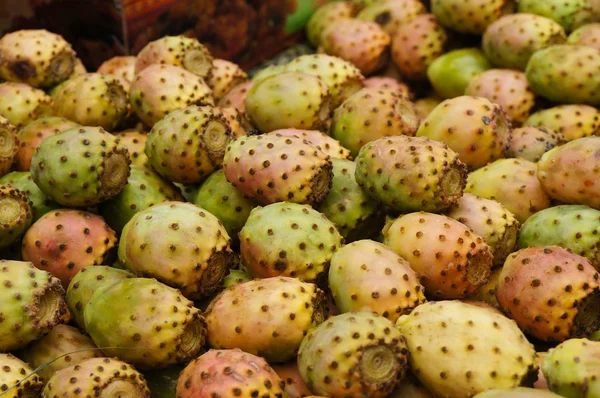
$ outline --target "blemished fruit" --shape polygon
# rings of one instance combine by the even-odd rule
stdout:
[[[523,386],[531,386],[537,377],[538,369],[534,347],[527,340],[515,322],[496,310],[488,307],[483,307],[454,300],[450,301],[429,302],[419,306],[409,315],[400,317],[396,324],[400,332],[405,336],[410,353],[411,370],[424,386],[437,395],[450,398],[460,398],[474,395],[489,389]]]
[[[226,289],[215,298],[204,313],[207,323],[208,343],[211,347],[219,349],[229,349],[238,348],[244,351],[261,357],[270,362],[286,362],[294,358],[306,333],[324,321],[327,315],[325,293],[314,284],[303,282],[296,278],[282,277],[275,277],[240,283]]]
[[[95,343],[106,355],[115,356],[142,369],[160,369],[173,364],[186,362],[197,356],[204,345],[206,336],[205,322],[199,310],[177,290],[167,286],[153,279],[145,278],[131,278],[122,280],[99,289],[93,294],[84,310],[85,328]]]
[[[368,195],[395,212],[428,211],[440,211],[455,203],[462,196],[467,172],[467,166],[460,161],[458,155],[445,144],[422,137],[394,136],[381,138],[364,146],[357,155],[355,176],[356,181]]]
[[[329,396],[366,396],[375,398],[388,396],[407,373],[409,355],[405,338],[390,320],[369,312],[349,312],[331,318],[315,328],[310,330],[302,342],[298,355],[298,365],[302,378],[310,390],[317,394]]]
[[[69,367],[60,370],[53,375],[47,383],[43,392],[43,398],[50,398],[62,396],[94,396],[102,398],[117,397],[150,398],[151,394],[143,375],[129,364],[115,358],[104,358],[91,358]]]
[[[205,398],[237,396],[246,397],[261,397],[286,398],[285,383],[275,372],[263,358],[244,352],[238,349],[230,350],[210,350],[193,361],[181,372],[176,389],[178,398]]]
[[[129,175],[129,168],[130,160],[126,149],[119,147],[117,139],[100,127],[76,127],[51,136],[43,140],[34,153],[31,160],[31,174],[34,181],[44,193],[63,206],[76,207],[91,206],[116,196],[123,189]]]
[[[551,129],[544,127],[527,126],[518,128],[512,130],[506,156],[509,158],[520,158],[534,163],[539,161],[544,153],[566,142],[564,135]]]
[[[5,34],[0,41],[0,77],[5,80],[24,83],[34,87],[48,88],[60,83],[65,80],[73,73],[76,62],[76,56],[70,44],[61,36],[43,29],[32,29],[30,30],[21,30]]]
[[[22,253],[24,260],[32,262],[37,268],[48,271],[61,280],[63,287],[67,288],[71,280],[79,270],[86,267],[110,263],[115,258],[117,239],[115,231],[110,228],[102,217],[88,212],[70,209],[62,209],[47,213],[34,223],[27,231],[23,239],[22,248]]]
[[[240,137],[232,141],[226,149],[223,161],[223,168],[227,180],[249,198],[263,205],[281,201],[287,201],[295,203],[318,204],[323,200],[329,191],[332,179],[332,165],[330,157],[302,138],[277,134],[268,134],[264,135]]]
[[[582,104],[572,104],[570,105],[561,105],[541,110],[534,113],[526,120],[525,126],[530,126],[543,127],[554,130],[563,136],[566,141],[571,141],[580,138],[600,134],[600,111],[594,107]]]
[[[429,64],[427,71],[427,76],[433,87],[437,95],[445,99],[449,99],[463,95],[468,85],[473,78],[486,70],[491,69],[491,65],[481,50],[477,48],[465,48],[454,50],[441,55]]]
[[[23,397],[30,398],[39,397],[44,386],[44,382],[39,375],[35,373],[32,366],[9,353],[2,353],[0,356],[0,365],[3,371],[0,375],[0,391],[2,391],[2,396],[8,398],[18,398]]]
[[[595,183],[598,170],[598,159],[600,148],[600,137],[593,136],[578,139],[553,149],[543,155],[537,165],[537,174],[540,182],[545,191],[553,198],[567,204],[583,204],[600,210],[600,187]]]
[[[0,249],[4,249],[9,247],[19,240],[26,232],[33,220],[33,210],[32,203],[28,198],[26,193],[21,191],[10,185],[0,185]]]
[[[573,337],[585,337],[600,328],[600,290],[599,275],[587,259],[557,246],[542,246],[523,249],[510,255],[503,266],[495,294],[501,307],[514,320],[524,332],[543,341],[560,342]]]
[[[423,212],[417,212],[404,215],[387,224],[384,230],[384,243],[409,263],[418,276],[425,289],[425,295],[432,299],[460,299],[477,292],[488,280],[490,276],[493,260],[492,254],[489,246],[482,237],[476,234],[464,224],[445,216]]]
[[[10,82],[0,83],[0,115],[7,119],[15,127],[20,128],[44,116],[51,116],[55,110],[53,108],[54,104],[53,99],[47,95],[42,90],[34,88],[22,83]]]
[[[364,8],[357,14],[356,18],[360,20],[377,22],[392,38],[401,27],[409,23],[419,15],[426,13],[427,9],[421,1],[417,0],[386,0],[382,1],[378,1]]]
[[[32,263],[18,261],[0,260],[0,279],[3,287],[0,291],[0,298],[4,304],[2,312],[2,321],[0,325],[0,351],[5,352],[24,348],[27,344],[40,338],[49,332],[55,326],[60,323],[60,317],[65,313],[66,307],[64,299],[64,290],[61,286],[60,281],[48,272],[36,269]]]
[[[337,308],[343,313],[353,311],[365,311],[374,312],[392,321],[396,321],[401,315],[410,313],[413,309],[425,301],[424,290],[409,263],[389,248],[382,244],[371,240],[359,240],[343,247],[334,254],[329,271],[329,283]]]

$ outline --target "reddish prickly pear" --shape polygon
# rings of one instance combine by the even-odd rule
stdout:
[[[236,86],[243,83],[248,80],[248,76],[238,65],[226,60],[218,59],[213,59],[213,65],[212,72],[207,82],[209,86],[212,90],[215,101],[219,101],[221,99]]]
[[[345,159],[351,159],[352,157],[350,151],[341,145],[340,142],[330,136],[315,130],[287,129],[279,129],[267,134],[286,136],[294,136],[306,140],[310,144],[332,158]]]
[[[342,19],[353,18],[356,13],[356,9],[355,5],[347,1],[341,2],[333,2],[323,5],[316,10],[311,17],[306,26],[306,34],[309,41],[317,48],[321,43],[321,37],[324,31],[332,24],[338,20]]]
[[[234,108],[241,114],[245,116],[246,114],[246,105],[245,103],[248,93],[255,83],[254,81],[250,81],[240,84],[233,88],[226,94],[221,98],[218,104],[220,108]]]
[[[562,134],[550,129],[543,127],[538,127],[529,126],[514,129],[511,133],[510,142],[506,153],[506,157],[523,159],[534,163],[539,161],[544,153],[560,145],[564,144],[566,140]]]

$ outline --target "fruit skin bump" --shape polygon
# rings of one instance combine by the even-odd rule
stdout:
[[[84,311],[85,328],[97,346],[103,347],[103,352],[109,356],[117,356],[123,360],[142,369],[160,369],[176,363],[184,363],[197,356],[205,343],[206,333],[205,322],[199,309],[195,308],[193,302],[185,298],[180,292],[153,279],[145,278],[131,278],[122,280],[98,290],[91,297]],[[130,349],[110,348],[106,347],[121,347]]]
[[[596,182],[598,171],[598,158],[600,154],[600,137],[593,136],[578,139],[553,149],[543,155],[537,165],[537,174],[540,182],[545,191],[554,199],[566,204],[581,204],[600,209],[600,188]]]
[[[332,179],[332,165],[330,157],[312,145],[307,140],[293,136],[286,136],[279,134],[268,134],[264,135],[239,137],[231,142],[226,150],[223,162],[223,168],[228,181],[249,198],[262,205],[283,201],[287,201],[295,203],[318,204],[323,200],[329,191]]]
[[[120,244],[125,247],[124,259],[121,255],[120,260],[130,270],[140,277],[155,278],[168,285],[179,289],[184,296],[193,299],[198,299],[215,292],[232,265],[235,257],[230,247],[230,237],[220,221],[208,211],[190,203],[174,202],[166,201],[146,209],[136,214],[129,222],[121,236]]]
[[[417,307],[410,315],[403,316],[395,323],[399,330],[405,337],[411,354],[410,359],[411,370],[424,386],[437,395],[449,398],[460,398],[473,395],[490,389],[523,386],[532,386],[537,377],[538,369],[535,349],[527,340],[515,322],[494,309],[453,300],[449,301],[428,302]]]
[[[256,396],[261,397],[288,398],[284,389],[285,383],[281,379],[263,358],[244,352],[238,349],[224,350],[216,350],[212,349],[191,362],[180,374],[176,390],[178,398],[204,398],[237,396],[246,397]]]
[[[598,380],[598,372],[600,352],[600,342],[584,339],[571,339],[562,343],[552,350],[544,359],[542,365],[542,370],[548,382],[549,389],[563,397],[571,398],[586,397],[596,397],[600,388],[600,380]]]
[[[576,254],[587,258],[596,269],[600,270],[600,217],[600,211],[584,205],[560,205],[543,210],[533,215],[523,224],[519,240],[519,247],[523,248],[555,245],[571,250]]]
[[[419,277],[421,283],[424,287],[426,296],[431,299],[456,299],[463,298],[478,291],[489,280],[493,261],[492,254],[489,246],[482,237],[476,234],[469,228],[463,224],[446,216],[423,212],[406,214],[387,224],[384,230],[384,243],[409,263]]]
[[[356,159],[355,179],[358,184],[367,194],[394,212],[402,213],[421,210],[434,212],[448,208],[462,196],[467,172],[467,166],[460,161],[458,155],[445,144],[422,137],[394,136],[381,138],[366,145],[361,149]]]
[[[52,328],[61,322],[60,317],[66,312],[66,305],[64,299],[64,290],[61,286],[60,280],[54,277],[48,272],[36,269],[32,263],[19,261],[0,260],[0,279],[5,288],[0,290],[0,298],[4,304],[2,314],[3,320],[0,324],[0,351],[4,352],[17,350],[25,347],[31,342],[36,340],[49,333]]]
[[[39,397],[44,386],[44,383],[41,377],[35,373],[32,366],[9,353],[0,353],[0,365],[4,371],[0,375],[0,387],[3,392],[2,396],[6,398],[35,397]]]
[[[277,276],[284,276],[295,277],[307,282],[321,282],[325,280],[332,256],[343,244],[343,239],[332,222],[322,214],[314,210],[310,206],[285,202],[281,202],[262,207],[257,207],[252,210],[246,223],[239,234],[240,244],[241,260],[253,276],[259,278],[267,278]]]
[[[565,44],[551,46],[538,51],[533,54],[528,63],[525,72],[531,88],[536,94],[553,102],[561,103],[584,104],[596,106],[600,105],[600,76],[595,72],[600,66],[600,50],[582,45],[569,45]]]
[[[74,207],[91,206],[116,196],[123,188],[127,182],[130,161],[126,148],[119,148],[117,139],[100,127],[76,127],[45,138],[31,157],[31,174],[34,181],[44,193],[63,206]]]
[[[509,316],[513,318],[524,332],[543,341],[560,342],[573,337],[585,337],[600,328],[600,291],[599,274],[586,259],[558,246],[542,246],[523,249],[510,255],[503,266],[496,290],[496,296],[501,307]]]
[[[53,375],[44,388],[43,397],[48,398],[60,396],[95,396],[103,398],[122,396],[137,398],[150,398],[151,394],[143,375],[129,364],[115,358],[90,358],[78,364],[60,370]]]
[[[390,320],[369,312],[349,312],[331,318],[315,328],[310,330],[302,342],[298,355],[298,367],[302,377],[308,388],[316,394],[328,396],[356,396],[387,397],[408,372],[408,358],[409,354],[404,337]]]
[[[42,29],[21,30],[6,34],[0,40],[0,75],[4,80],[27,84],[33,87],[48,88],[56,85],[67,79],[74,71],[76,63],[76,56],[70,44],[61,36]]]
[[[270,362],[285,362],[294,358],[306,333],[324,321],[327,317],[326,294],[314,284],[303,282],[296,278],[282,277],[259,279],[234,285],[219,294],[211,303],[204,314],[207,322],[208,336],[208,343],[212,348],[225,349],[239,348],[244,351],[261,357]]]
[[[410,313],[414,308],[426,301],[423,288],[409,263],[385,245],[371,240],[359,240],[343,247],[334,254],[329,271],[329,283],[336,306],[342,313],[353,311],[367,311],[374,312],[394,322],[402,315]]]

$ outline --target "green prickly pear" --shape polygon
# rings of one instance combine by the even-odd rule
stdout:
[[[600,23],[590,23],[582,26],[573,31],[568,37],[567,42],[568,44],[583,45],[589,46],[600,50]]]
[[[552,19],[561,25],[567,32],[571,32],[580,26],[593,22],[598,21],[599,16],[595,14],[590,1],[588,0],[570,0],[566,1],[560,0],[546,0],[542,2],[535,0],[518,0],[518,12],[539,15]]]
[[[448,52],[440,56],[430,63],[427,69],[427,75],[437,95],[445,99],[449,99],[463,95],[468,85],[473,78],[486,70],[491,69],[491,65],[481,50],[477,48],[465,48]]]
[[[33,219],[33,207],[32,203],[25,192],[20,191],[11,185],[0,185],[0,249],[6,248],[12,245],[20,239],[26,232],[32,223]]]

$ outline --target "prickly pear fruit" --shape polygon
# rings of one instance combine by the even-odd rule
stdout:
[[[264,359],[237,349],[230,350],[210,350],[190,363],[181,373],[177,386],[177,398],[204,398],[237,396],[246,397],[266,397],[281,398],[288,397],[284,390],[285,384]]]
[[[33,88],[25,84],[12,82],[0,83],[0,115],[7,119],[13,125],[19,129],[30,123],[44,116],[50,116],[53,112],[53,100],[40,89]]]
[[[331,97],[331,104],[330,109],[335,109],[349,97],[363,88],[363,84],[364,78],[359,69],[353,64],[341,58],[324,54],[314,54],[310,55],[304,55],[296,58],[285,66],[285,71],[303,73],[315,76],[328,86]]]
[[[72,279],[67,289],[66,300],[75,322],[83,329],[85,329],[84,317],[83,316],[85,308],[94,292],[104,286],[107,286],[118,281],[129,278],[134,278],[133,274],[127,271],[106,266],[86,267],[79,271]]]
[[[150,165],[162,176],[169,181],[190,184],[201,182],[217,168],[222,163],[225,149],[231,138],[231,130],[226,118],[219,109],[206,106],[190,106],[171,113],[161,121],[155,124],[147,138],[145,153],[148,157]]]
[[[246,282],[254,280],[253,277],[245,269],[243,270],[230,269],[229,273],[223,280],[222,286],[226,289],[232,286]]]
[[[532,55],[527,65],[525,72],[531,88],[535,93],[551,101],[561,103],[586,104],[595,106],[600,105],[600,76],[594,72],[600,68],[600,50],[582,45],[569,45],[565,44],[551,46],[538,51]]]
[[[148,158],[145,153],[145,147],[147,139],[147,134],[141,131],[131,129],[112,134],[117,137],[119,145],[127,149],[129,157],[131,161],[131,166],[137,166],[144,167],[149,166]]]
[[[249,199],[240,191],[227,181],[223,170],[217,170],[206,179],[200,187],[192,202],[206,210],[218,218],[222,223],[228,234],[234,242],[238,242],[238,234],[244,225],[251,211],[256,205],[253,201]]]
[[[542,366],[543,373],[548,380],[548,387],[554,392],[560,394],[560,396],[570,398],[585,397],[596,398],[600,392],[600,380],[598,377],[598,370],[600,366],[600,342],[591,341],[587,339],[570,339],[557,346],[545,357]]]
[[[403,258],[408,261],[419,277],[421,283],[425,288],[425,293],[429,298],[442,299],[463,298],[478,291],[488,280],[491,273],[493,259],[490,248],[483,238],[461,223],[448,217],[431,213],[419,212],[404,215],[387,225],[384,231],[384,243]]]
[[[295,136],[304,140],[324,153],[332,158],[352,160],[352,157],[350,151],[341,145],[339,141],[321,132],[314,130],[288,129],[279,129],[267,134],[286,136]]]
[[[517,128],[512,131],[508,148],[505,155],[510,158],[520,158],[534,163],[539,161],[544,153],[566,142],[563,135],[554,130],[543,127],[526,126],[526,127]]]
[[[600,134],[600,111],[592,106],[580,104],[573,104],[571,105],[561,105],[539,111],[532,114],[525,123],[526,126],[530,126],[543,127],[554,130],[563,136],[565,140],[570,141],[580,138]]]
[[[392,57],[394,62],[403,76],[412,79],[424,79],[427,77],[426,73],[429,66],[434,60],[445,52],[448,43],[449,37],[445,28],[441,26],[433,14],[422,14],[415,17],[413,20],[398,27],[396,35],[392,37]]]
[[[543,155],[537,165],[537,174],[540,182],[545,191],[553,198],[567,204],[583,204],[600,210],[600,186],[596,182],[598,170],[598,158],[600,154],[600,137],[593,136],[578,139],[553,149]]]
[[[31,366],[9,353],[0,353],[0,365],[4,371],[0,375],[0,390],[4,398],[39,397],[44,386],[43,380],[36,374]]]
[[[15,166],[18,171],[29,171],[32,157],[35,150],[45,138],[78,126],[78,124],[62,117],[56,117],[51,116],[38,119],[28,124],[18,131],[18,136],[19,142],[18,151],[15,158]]]
[[[505,14],[511,13],[514,8],[514,3],[509,0],[477,0],[464,2],[460,0],[431,0],[431,10],[441,24],[455,31],[480,35],[484,33],[487,27]]]
[[[330,396],[355,396],[384,397],[389,395],[408,370],[408,351],[406,347],[405,339],[389,320],[375,314],[366,312],[350,312],[331,318],[308,332],[301,345],[298,355],[298,367],[304,381],[309,389],[315,393]]]
[[[48,271],[61,280],[63,287],[67,288],[71,280],[79,270],[86,267],[109,263],[116,254],[117,237],[115,231],[108,226],[103,218],[92,213],[76,210],[65,209],[51,212],[44,215],[30,227],[23,239],[22,248],[22,253],[24,260],[32,262],[37,268]]]
[[[332,222],[309,206],[292,203],[282,202],[262,207],[258,207],[252,210],[246,223],[239,234],[241,249],[241,255],[242,263],[247,266],[250,273],[257,278],[265,278],[277,276],[288,276],[295,277],[307,282],[319,281],[326,276],[332,256],[343,243],[343,239]]]
[[[248,80],[248,76],[238,65],[226,60],[218,59],[214,59],[212,63],[212,72],[209,79],[207,79],[207,83],[212,90],[215,101],[218,101],[222,98],[232,89],[236,86],[243,83]]]
[[[77,328],[66,325],[57,325],[45,336],[29,345],[26,349],[21,352],[21,357],[36,368],[47,363],[48,365],[40,369],[37,373],[47,382],[53,374],[62,369],[76,365],[88,359],[103,356],[101,351],[97,348],[89,337],[81,333]]]
[[[180,67],[200,77],[205,79],[209,78],[213,68],[213,59],[208,49],[195,38],[191,38],[182,36],[165,36],[147,44],[138,54],[135,66],[135,73],[138,74],[150,66],[157,64],[165,64]]]
[[[387,397],[390,398],[435,398],[435,396],[428,390],[417,380],[409,373],[399,384],[392,394]]]
[[[396,324],[399,330],[406,338],[408,347],[411,354],[410,359],[411,370],[424,386],[437,395],[452,398],[471,396],[489,389],[523,386],[531,386],[537,377],[536,353],[532,344],[528,342],[516,323],[497,311],[488,307],[483,307],[454,300],[450,301],[429,302],[419,306],[409,315],[400,317]]]
[[[1,116],[0,117],[0,177],[8,173],[12,168],[18,155],[19,147],[19,140],[17,136],[17,129],[8,120]]]
[[[431,211],[440,211],[455,203],[462,195],[467,173],[466,166],[459,160],[458,155],[444,144],[422,137],[393,136],[379,139],[364,146],[356,159],[355,177],[357,182],[369,196],[396,212],[406,212],[422,210]]]
[[[207,322],[208,336],[208,343],[211,347],[219,349],[239,348],[246,352],[262,357],[269,362],[284,362],[294,358],[306,333],[326,319],[326,294],[313,284],[303,282],[296,278],[276,277],[256,280],[235,285],[220,293],[211,303],[204,314]]]
[[[255,129],[245,115],[239,112],[237,109],[229,107],[230,108],[219,108],[225,117],[231,130],[231,134],[233,138],[236,138],[247,135],[253,135],[258,133],[258,130]]]
[[[491,68],[491,66],[481,50],[477,48],[464,48],[445,53],[431,62],[427,69],[427,75],[436,93],[442,98],[447,99],[462,96],[471,80],[481,73]]]
[[[39,188],[34,182],[29,172],[11,172],[0,179],[0,185],[9,185],[26,195],[32,210],[33,217],[31,222],[35,222],[45,214],[60,207],[57,203],[48,198]]]
[[[435,108],[421,124],[416,136],[423,136],[445,143],[458,154],[460,159],[472,170],[480,168],[493,161],[503,157],[510,138],[511,124],[501,106],[483,97],[460,96],[443,102]]]
[[[252,81],[256,83],[266,78],[286,71],[285,65],[273,64],[261,69],[252,76]]]
[[[342,145],[351,151],[353,156],[357,155],[362,147],[368,143],[387,136],[404,135],[415,136],[420,122],[413,103],[406,98],[389,89],[372,89],[366,88],[356,93],[344,102],[340,107],[335,110],[330,134],[336,139],[340,141]]]
[[[334,254],[329,271],[329,283],[336,306],[343,313],[352,311],[367,312],[373,312],[395,322],[401,315],[410,313],[413,309],[425,301],[424,290],[409,263],[383,244],[369,240],[360,240],[345,246]]]
[[[541,185],[538,179],[536,164],[522,159],[500,159],[488,165],[469,174],[465,191],[489,199],[498,201],[517,217],[518,221],[522,223],[529,217],[539,211],[551,206],[550,198]]]
[[[517,243],[520,224],[514,215],[498,202],[493,200],[483,198],[470,193],[465,193],[457,202],[454,206],[449,209],[447,215],[471,228],[476,234],[484,238],[486,242],[490,247],[494,260],[494,265],[502,265],[507,256],[512,253]]]
[[[488,99],[494,103],[500,105],[506,112],[512,121],[520,125],[528,118],[535,101],[535,97],[528,84],[525,74],[520,71],[505,69],[493,69],[483,72],[471,80],[465,91],[465,95],[483,97]]]
[[[247,81],[249,82],[242,83],[234,87],[226,94],[219,100],[218,106],[222,108],[234,108],[243,115],[246,116],[246,108],[245,101],[248,93],[255,83],[252,81]]]
[[[415,108],[420,119],[423,120],[440,104],[443,100],[434,95],[429,97],[422,98],[415,101]]]
[[[331,96],[327,85],[315,76],[297,72],[284,72],[261,80],[255,84],[249,92],[246,101],[246,111],[249,117],[259,130],[265,133],[279,129],[288,128],[295,128],[317,130],[325,130],[330,119],[331,107]]]
[[[102,347],[105,354],[115,356],[142,369],[163,368],[172,364],[186,362],[197,356],[204,344],[206,335],[205,322],[199,310],[177,290],[167,286],[153,279],[141,278],[132,278],[119,281],[96,291],[89,301],[84,311],[86,329],[98,347]],[[103,347],[122,347],[131,349],[107,348]]]
[[[482,46],[486,56],[494,66],[503,68],[525,70],[530,57],[538,50],[552,45],[565,43],[567,38],[564,30],[559,24],[548,18],[539,15],[519,13],[515,14],[505,15],[490,25],[483,35]]]
[[[397,79],[393,77],[385,76],[373,76],[364,80],[364,84],[365,88],[376,89],[386,89],[391,90],[398,95],[408,98],[413,98],[414,96],[409,86],[405,83],[401,82]]]
[[[94,396],[104,398],[115,397],[150,398],[151,394],[143,375],[130,365],[115,358],[91,358],[56,372],[44,387],[43,398],[48,398],[64,396]]]
[[[384,67],[387,63],[389,59],[389,47],[391,43],[391,37],[377,23],[355,19],[342,19],[335,22],[324,31],[321,37],[321,45],[327,54],[339,57],[354,64],[361,72],[365,76],[375,73]]]
[[[119,147],[117,139],[102,128],[94,127],[76,127],[48,137],[44,139],[36,150],[31,160],[31,174],[34,181],[44,193],[63,206],[73,207],[94,205],[116,196],[123,188],[127,181],[130,161],[126,149]]]
[[[95,73],[88,73],[69,80],[55,96],[55,108],[56,114],[85,126],[99,126],[111,131],[121,124],[127,114],[128,102],[127,93],[116,77]]]
[[[116,56],[107,60],[100,65],[97,72],[102,74],[114,76],[119,80],[124,89],[128,92],[135,77],[135,65],[137,58],[134,56]]]
[[[594,13],[589,0],[571,0],[567,1],[559,0],[547,0],[543,2],[539,2],[536,0],[518,0],[518,12],[539,15],[552,19],[558,23],[568,32],[570,32],[581,26],[598,20],[598,16]]]
[[[214,101],[211,89],[201,77],[176,66],[164,64],[152,64],[136,75],[130,89],[130,104],[132,109],[138,117],[146,126],[151,127],[171,112],[192,105],[207,105],[214,106]]]
[[[178,189],[170,183],[164,180],[150,168],[146,167],[142,167],[132,166],[130,172],[128,183],[121,192],[114,198],[104,202],[99,205],[100,214],[104,217],[108,225],[116,231],[120,232],[126,224],[135,214],[148,208],[156,204],[166,201],[183,201],[183,197]]]
[[[338,159],[332,159],[333,169],[332,185],[325,199],[315,209],[324,214],[328,219],[336,224],[338,230],[347,243],[363,238],[370,238],[380,231],[383,224],[383,212],[378,207],[377,202],[368,196],[357,183],[355,177],[356,164],[348,160]]]
[[[214,292],[220,285],[223,278],[227,273],[234,259],[230,246],[230,238],[222,224],[215,216],[203,209],[190,203],[174,202],[162,202],[138,213],[131,219],[127,234],[122,234],[121,241],[126,247],[126,258],[120,258],[121,262],[126,263],[128,268],[139,276],[156,278],[167,285],[180,289],[183,295],[189,298],[197,299]]]
[[[285,390],[289,398],[298,398],[310,396],[311,392],[305,384],[299,371],[296,361],[295,361],[284,364],[272,365],[272,368],[285,383]]]
[[[377,22],[392,38],[401,27],[411,22],[419,15],[426,13],[427,9],[421,1],[417,0],[386,0],[374,3],[366,7],[359,12],[356,18],[360,20]]]
[[[600,211],[583,205],[562,205],[549,208],[541,211],[532,216],[523,224],[519,241],[519,248],[526,248],[532,246],[546,246],[555,245],[572,250],[576,254],[587,258],[596,269],[600,270],[600,239],[598,235],[600,231]]]
[[[467,296],[466,300],[486,303],[491,306],[496,308],[500,307],[497,300],[496,295],[496,287],[500,274],[502,270],[502,267],[497,267],[492,269],[492,272],[489,279],[487,283],[483,285],[477,293]]]
[[[331,185],[332,177],[332,164],[329,156],[313,146],[306,140],[297,137],[274,134],[269,135],[240,137],[231,142],[227,148],[223,162],[224,171],[228,181],[249,198],[263,205],[280,201],[287,201],[297,203],[317,204],[321,202],[327,194]]]
[[[10,185],[0,185],[0,218],[0,249],[6,248],[17,242],[27,231],[33,220],[33,210],[32,203],[25,192],[23,192]]]
[[[524,387],[513,387],[515,388],[500,389],[496,389],[485,391],[474,396],[473,398],[559,398],[561,397],[551,392],[550,391]]]
[[[577,45],[583,45],[595,48],[600,50],[600,23],[590,23],[580,27],[574,31],[568,36],[567,43]]]
[[[0,292],[0,298],[4,304],[1,315],[0,332],[0,351],[5,352],[23,348],[28,344],[46,334],[56,325],[60,323],[59,317],[67,310],[64,298],[64,292],[59,280],[47,272],[36,269],[32,263],[17,261],[0,260],[0,278],[4,287]]]
[[[344,1],[342,2],[333,2],[325,4],[317,9],[312,15],[306,26],[306,34],[308,39],[314,47],[318,47],[321,43],[321,37],[324,31],[331,25],[340,19],[353,18],[356,13],[356,7],[350,2]]]
[[[71,46],[62,36],[41,29],[39,30],[21,30],[6,34],[0,40],[0,77],[5,80],[23,83],[33,87],[49,88],[67,79],[72,73],[75,67],[76,56]]]
[[[544,341],[561,342],[569,338],[587,336],[600,328],[600,293],[599,274],[586,259],[556,245],[523,249],[510,255],[503,266],[495,294],[501,307],[514,320],[524,332]]]

